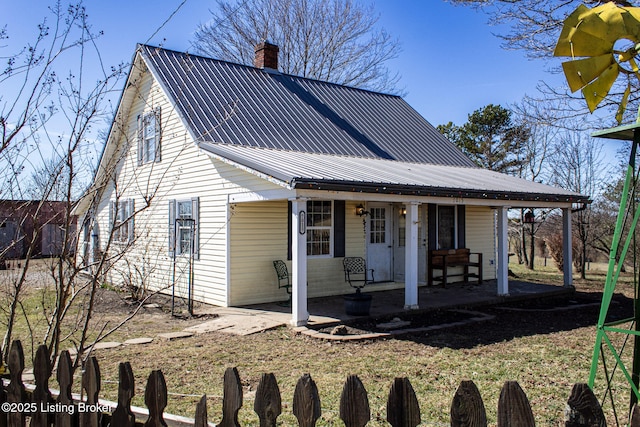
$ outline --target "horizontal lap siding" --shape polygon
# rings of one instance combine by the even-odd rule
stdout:
[[[248,173],[211,158],[199,150],[189,136],[180,119],[160,88],[147,73],[141,81],[139,96],[135,97],[128,119],[128,142],[123,138],[120,142],[128,148],[118,171],[118,185],[122,200],[134,198],[136,211],[144,205],[144,195],[154,194],[149,208],[138,214],[135,219],[136,244],[127,252],[126,257],[118,261],[109,279],[118,284],[137,282],[155,290],[171,293],[174,280],[173,260],[169,255],[168,239],[169,225],[168,207],[170,199],[189,200],[194,197],[199,197],[200,241],[200,259],[194,261],[194,299],[218,305],[227,305],[227,194],[250,190],[258,190],[281,188]],[[161,107],[161,162],[138,166],[136,136],[137,116]],[[99,218],[103,248],[106,243],[109,227],[109,200],[115,200],[113,190],[106,192],[100,205]],[[176,292],[181,296],[186,296],[188,279],[187,261],[183,258],[177,261]],[[120,249],[114,244],[113,253]]]
[[[479,252],[483,254],[483,280],[495,279],[495,252],[496,254],[495,241],[494,210],[488,207],[472,206],[466,206],[466,246],[473,252]]]
[[[267,202],[240,203],[233,206],[230,224],[231,305],[249,304],[285,300],[287,295],[284,289],[278,289],[273,261],[279,259],[285,261],[291,274],[291,261],[287,261],[287,202],[283,201]],[[315,297],[347,293],[351,291],[344,279],[342,263],[343,258],[319,258],[309,257],[308,262],[308,297]],[[361,218],[355,216],[355,203],[346,201],[346,234],[345,243],[347,256],[364,256],[364,238]]]

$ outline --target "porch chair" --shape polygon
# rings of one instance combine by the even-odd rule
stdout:
[[[274,260],[273,264],[276,271],[278,283],[278,288],[285,288],[288,295],[288,299],[287,304],[291,305],[292,298],[292,294],[290,277],[287,266],[285,262],[281,260]]]
[[[375,281],[374,276],[374,269],[367,269],[365,259],[361,257],[344,257],[343,263],[345,279],[349,284],[352,287],[356,289],[356,293],[360,293],[361,289],[365,287],[366,285]]]

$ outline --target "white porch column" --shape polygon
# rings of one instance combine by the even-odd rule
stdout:
[[[418,235],[418,226],[419,222],[418,211],[418,204],[414,202],[406,204],[405,240],[405,309],[418,309],[418,244],[419,240]]]
[[[299,326],[306,325],[309,317],[307,302],[307,267],[306,204],[306,200],[296,199],[292,199],[292,228],[291,232],[292,238],[292,317],[291,322],[293,326]]]
[[[572,231],[571,208],[562,208],[563,216],[563,269],[564,287],[573,287],[572,266]]]
[[[497,261],[497,294],[500,296],[505,296],[509,294],[508,279],[508,226],[507,207],[502,206],[497,208]]]

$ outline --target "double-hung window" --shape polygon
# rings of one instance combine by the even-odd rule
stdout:
[[[307,201],[307,256],[331,256],[333,247],[332,232],[333,228],[332,201],[314,201]]]
[[[466,247],[466,213],[465,205],[444,205],[428,204],[427,207],[428,233],[427,231],[428,243],[429,250],[442,249],[457,249]]]
[[[119,243],[128,243],[134,240],[134,199],[128,199],[126,200],[110,201],[110,223],[112,226],[113,234],[112,241]]]
[[[175,255],[189,255],[193,254],[196,259],[199,257],[199,237],[198,233],[199,225],[199,199],[195,198],[182,200],[169,200],[169,252],[173,255],[175,250]]]
[[[456,206],[439,205],[437,211],[437,233],[438,249],[454,249],[457,247],[456,226],[457,223],[456,218]]]
[[[160,154],[160,141],[161,137],[160,126],[160,109],[157,108],[138,117],[138,164],[140,165],[152,162],[159,162],[161,157]]]

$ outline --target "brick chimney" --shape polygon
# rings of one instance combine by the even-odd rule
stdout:
[[[265,68],[277,70],[278,68],[278,54],[279,50],[278,46],[270,43],[270,42],[266,40],[255,46],[255,50],[254,65],[257,68],[265,69]]]

